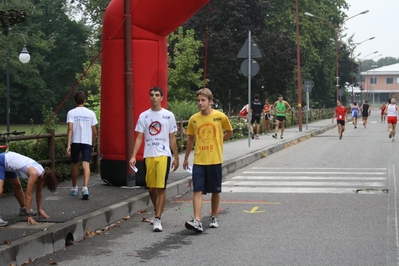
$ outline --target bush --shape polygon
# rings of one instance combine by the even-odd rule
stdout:
[[[190,117],[194,114],[198,112],[198,107],[196,102],[192,101],[187,102],[173,101],[174,102],[169,102],[168,107],[169,110],[174,114],[177,121],[182,120],[189,120]]]

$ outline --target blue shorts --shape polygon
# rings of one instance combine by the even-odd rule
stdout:
[[[73,143],[72,142],[71,149],[71,157],[72,163],[77,163],[79,162],[79,158],[80,152],[82,155],[82,161],[86,162],[90,162],[91,158],[91,156],[92,146],[87,144]]]
[[[13,179],[18,177],[18,176],[17,172],[7,172],[5,169],[5,153],[1,153],[0,156],[0,180],[5,180],[5,178],[8,178]]]
[[[221,193],[222,173],[222,164],[208,165],[200,165],[194,164],[193,167],[192,174],[193,184],[193,188],[194,192],[198,192],[202,191],[204,193]]]

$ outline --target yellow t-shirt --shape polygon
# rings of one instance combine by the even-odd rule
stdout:
[[[187,135],[194,135],[196,139],[195,141],[194,156],[194,164],[203,165],[221,164],[223,161],[222,157],[223,153],[223,139],[224,131],[232,131],[232,128],[228,118],[225,114],[214,109],[211,114],[207,116],[202,115],[201,112],[194,114],[189,120],[188,126],[186,131]]]

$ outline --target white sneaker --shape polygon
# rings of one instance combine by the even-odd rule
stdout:
[[[185,223],[185,227],[190,230],[193,230],[197,232],[203,232],[203,230],[202,223],[199,221],[195,219],[192,219],[194,220],[188,221]]]
[[[154,212],[151,221],[150,219],[150,224],[153,225],[154,223],[154,221],[156,216],[156,212],[154,209]],[[164,212],[163,210],[161,217],[161,219],[164,215]]]
[[[0,219],[0,227],[3,227],[7,225],[8,223],[9,222],[5,221],[1,218]]]
[[[156,232],[162,232],[162,228],[161,221],[159,218],[155,218],[153,222],[153,231]]]
[[[216,217],[210,217],[210,221],[209,226],[211,228],[217,228],[219,227]]]

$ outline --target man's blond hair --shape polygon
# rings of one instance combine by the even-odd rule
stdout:
[[[203,88],[201,89],[196,92],[196,96],[201,95],[202,95],[208,98],[208,100],[213,100],[213,96],[211,91],[207,88]]]

